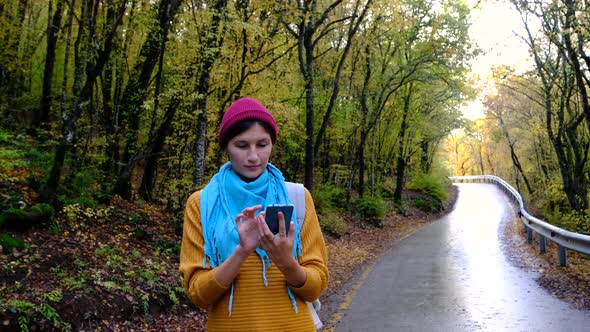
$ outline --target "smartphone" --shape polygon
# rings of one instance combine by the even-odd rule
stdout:
[[[265,211],[266,213],[266,222],[269,228],[273,234],[277,234],[279,231],[279,224],[278,213],[279,211],[283,213],[285,221],[285,225],[286,235],[288,236],[289,227],[294,207],[293,205],[279,205],[268,205]]]

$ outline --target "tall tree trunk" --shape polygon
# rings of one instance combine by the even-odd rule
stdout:
[[[152,193],[155,185],[157,167],[161,152],[163,150],[165,138],[169,135],[172,121],[175,111],[170,115],[166,112],[162,126],[164,131],[161,136],[157,132],[154,136],[154,131],[157,124],[156,121],[157,114],[159,111],[159,99],[161,91],[165,49],[165,45],[163,45],[164,51],[160,54],[159,67],[156,77],[156,81],[154,95],[154,108],[149,137],[154,137],[153,141],[156,144],[148,145],[148,152],[146,158],[142,180],[139,191],[141,197],[147,201],[152,201],[153,197]]]
[[[523,179],[525,183],[527,190],[532,195],[534,192],[526,175],[523,169],[514,147],[515,143],[513,142],[505,124],[502,115],[502,111],[498,110],[496,112],[496,116],[503,134],[507,140],[510,151],[511,158],[513,165]]]
[[[57,2],[55,11],[52,19],[48,21],[47,37],[46,58],[44,70],[41,105],[41,110],[35,120],[35,127],[45,126],[49,122],[50,118],[52,95],[52,88],[53,74],[56,55],[56,50],[57,38],[61,23],[63,7],[63,0],[58,0]],[[50,0],[49,13],[51,13],[51,6],[52,2]]]
[[[307,24],[303,23],[298,48],[298,52],[300,65],[300,69],[304,79],[306,114],[306,138],[305,143],[304,180],[304,184],[307,189],[313,191],[315,157],[314,146],[314,102],[315,98],[314,93],[313,69],[314,65],[313,48],[313,31],[310,27],[311,23]]]
[[[393,197],[394,201],[400,203],[402,200],[402,195],[405,181],[406,161],[405,151],[406,139],[406,133],[408,125],[408,116],[411,109],[411,97],[414,84],[410,83],[407,89],[407,93],[404,99],[402,121],[401,121],[399,138],[400,137],[397,160],[396,173],[396,186]]]
[[[114,164],[116,159],[113,144],[116,132],[116,121],[114,116],[113,93],[113,65],[110,60],[105,66],[105,70],[101,78],[102,87],[101,92],[102,90],[103,109],[102,122],[105,132],[105,137],[107,141],[106,155],[106,159],[103,163],[102,167],[103,171],[111,176],[115,174],[115,166]]]
[[[431,166],[431,161],[429,157],[429,142],[425,140],[420,143],[421,154],[420,163],[422,172],[426,174],[430,172]],[[481,154],[480,156],[480,164],[481,162]]]
[[[360,135],[360,139],[358,151],[359,169],[359,188],[358,186],[359,196],[363,196],[364,191],[365,163],[364,154],[368,131],[367,125],[368,109],[367,101],[368,97],[368,87],[372,74],[370,56],[370,47],[368,43],[365,48],[365,75],[360,99],[362,118],[361,116]]]
[[[178,107],[168,107],[163,121],[148,146],[146,156],[146,164],[140,188],[140,196],[147,201],[153,201],[153,195],[152,195],[155,184],[157,165],[164,147],[165,139],[170,135],[172,126],[172,120],[174,119],[176,111]]]
[[[202,53],[203,59],[200,65],[200,74],[196,83],[197,93],[199,97],[194,105],[197,112],[198,112],[196,137],[197,139],[195,150],[193,154],[195,166],[193,177],[194,183],[197,187],[204,183],[205,167],[205,163],[207,148],[207,131],[208,127],[207,114],[207,101],[209,92],[210,80],[210,74],[213,68],[215,61],[219,54],[223,43],[224,26],[222,23],[222,19],[225,14],[228,0],[215,0],[212,7],[213,15],[211,24],[205,38],[204,48]]]
[[[132,37],[128,32],[124,38],[120,57],[114,57],[114,75],[113,108],[113,112],[109,121],[114,134],[106,139],[108,140],[106,151],[109,161],[108,167],[112,170],[113,178],[117,177],[123,167],[122,167],[120,147],[123,141],[123,134],[125,129],[122,123],[121,109],[120,105],[122,102],[122,96],[124,92],[127,69],[126,61],[129,56],[128,48],[131,43]],[[132,26],[132,21],[135,15],[136,0],[134,0],[128,5],[131,7],[128,17],[130,21],[128,26]]]
[[[71,45],[74,11],[76,7],[75,0],[72,0],[68,22],[68,33],[65,52],[64,65],[64,75],[62,85],[62,93],[60,107],[61,118],[62,122],[61,137],[60,141],[56,149],[54,161],[47,180],[41,193],[40,200],[45,202],[54,203],[56,197],[56,193],[60,183],[66,155],[70,142],[73,138],[69,131],[69,119],[66,102],[67,98],[67,89],[69,77],[69,57]],[[74,92],[79,89],[79,75],[81,75],[82,70],[78,68],[81,62],[75,59]],[[83,34],[79,33],[75,43],[75,49],[78,48]],[[82,17],[85,17],[84,12],[86,7],[83,2],[82,7]],[[78,53],[76,49],[74,57],[78,58]]]

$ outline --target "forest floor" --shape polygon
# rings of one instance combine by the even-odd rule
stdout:
[[[115,199],[108,209],[80,209],[62,213],[56,217],[57,229],[36,229],[10,234],[25,240],[29,244],[26,249],[0,254],[0,331],[19,331],[19,324],[28,326],[30,330],[46,330],[50,326],[78,331],[203,331],[206,323],[206,313],[189,303],[184,295],[177,270],[180,233],[169,215],[150,205],[138,205]],[[347,220],[348,232],[340,238],[325,236],[329,257],[330,284],[322,298],[323,308],[320,314],[328,331],[337,321],[336,314],[342,300],[351,290],[363,271],[391,246],[437,220],[451,210],[457,195],[457,187],[452,185],[445,210],[438,213],[427,213],[410,206],[402,213],[388,213],[383,228],[373,228],[352,219]],[[533,245],[527,244],[520,221],[516,220],[506,226],[502,237],[506,253],[514,263],[523,268],[537,270],[540,276],[538,282],[559,297],[579,308],[590,309],[590,261],[579,255],[568,255],[568,267],[558,267],[553,248],[549,247],[546,255],[538,255]],[[407,192],[410,197],[417,193]]]

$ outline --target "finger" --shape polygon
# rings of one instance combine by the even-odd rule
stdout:
[[[253,216],[257,210],[261,209],[262,207],[262,205],[257,205],[255,206],[249,207],[244,209],[242,212],[243,213],[247,215],[251,215],[250,214]]]
[[[238,225],[241,223],[241,219],[243,218],[243,213],[241,213],[237,215],[235,219],[236,225],[240,226]]]
[[[265,219],[265,215],[262,215],[262,212],[261,214],[257,216],[258,220],[259,234],[264,238],[270,241],[272,241],[274,235],[270,230],[267,224]]]
[[[262,237],[264,235],[264,231],[263,224],[266,225],[264,217],[265,216],[259,215],[257,216],[256,217],[256,222],[258,227],[259,233]]]
[[[286,233],[285,223],[285,219],[283,214],[280,210],[278,213],[279,233],[277,233],[282,235],[280,236],[284,236]]]
[[[294,223],[295,222],[291,221],[289,227],[289,233],[288,237],[291,241],[294,240],[295,228]]]

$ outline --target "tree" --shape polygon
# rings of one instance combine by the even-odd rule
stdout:
[[[96,30],[92,23],[95,18],[92,10],[94,4],[92,0],[82,2],[80,26],[75,46],[75,72],[73,93],[74,100],[70,114],[62,111],[62,123],[61,137],[57,146],[52,167],[41,196],[43,201],[53,201],[59,185],[67,152],[71,150],[77,139],[78,134],[77,127],[77,122],[84,108],[91,100],[95,82],[107,62],[113,47],[113,36],[121,23],[127,5],[123,2],[116,9],[116,19],[105,34],[102,47],[96,51],[91,42],[97,38]]]
[[[138,140],[140,125],[141,108],[148,95],[148,88],[152,81],[153,72],[157,64],[162,58],[171,25],[182,2],[178,0],[164,0],[155,6],[157,21],[149,32],[140,52],[139,59],[137,60],[122,96],[119,110],[123,121],[128,121],[127,132],[127,142],[123,159],[125,165],[119,173],[115,186],[114,192],[127,199],[131,198],[131,175],[138,161],[143,158],[145,152],[140,150]],[[149,141],[154,140],[150,136]],[[152,154],[149,150],[146,154]]]
[[[579,79],[569,64],[567,48],[563,46],[570,30],[564,31],[564,26],[560,24],[561,7],[551,4],[547,5],[513,0],[514,4],[519,11],[527,34],[524,38],[530,48],[536,67],[536,73],[542,84],[543,100],[545,111],[546,129],[556,155],[562,179],[563,189],[573,210],[582,211],[588,208],[588,192],[586,176],[586,167],[590,145],[587,135],[580,131],[579,126],[585,118],[584,107],[579,105],[577,96],[580,92],[576,83]],[[534,37],[528,17],[529,13],[540,20],[543,35],[539,37]]]
[[[41,103],[41,110],[35,120],[35,127],[39,127],[42,124],[46,125],[48,124],[51,111],[52,91],[52,86],[54,69],[56,54],[57,41],[58,33],[60,29],[64,2],[63,0],[58,0],[57,2],[55,11],[51,20],[48,20],[47,35],[47,43],[45,63],[43,79],[43,83]],[[50,1],[48,13],[52,13],[52,1]]]
[[[502,105],[501,101],[496,102],[490,101],[488,105],[489,113],[493,115],[497,120],[500,128],[508,144],[509,149],[512,162],[514,167],[518,172],[523,179],[525,183],[527,189],[530,194],[533,194],[534,191],[523,169],[523,167],[517,154],[515,147],[516,143],[511,137],[507,127],[504,121],[503,112],[504,105]],[[517,189],[518,187],[518,180],[517,182]]]
[[[208,127],[207,110],[207,99],[209,95],[210,79],[211,72],[218,55],[220,54],[220,49],[223,44],[224,28],[223,20],[228,2],[224,0],[216,0],[211,2],[212,14],[212,18],[209,28],[205,32],[204,40],[201,48],[202,60],[199,62],[195,84],[197,98],[190,107],[197,112],[196,146],[193,152],[195,166],[193,179],[196,186],[200,186],[204,182],[205,168],[205,163],[207,151],[207,131]]]
[[[313,190],[314,157],[316,152],[314,150],[315,102],[314,69],[316,56],[315,52],[318,41],[324,37],[333,25],[343,22],[347,18],[336,18],[327,23],[333,11],[342,3],[342,0],[336,0],[332,2],[327,6],[323,8],[319,8],[319,1],[313,0],[297,0],[294,7],[287,7],[281,17],[284,21],[285,27],[298,42],[298,46],[297,51],[300,71],[304,81],[305,90],[306,136],[305,159],[305,175],[304,184],[309,190]],[[291,22],[286,21],[287,16],[295,19],[292,27]]]

